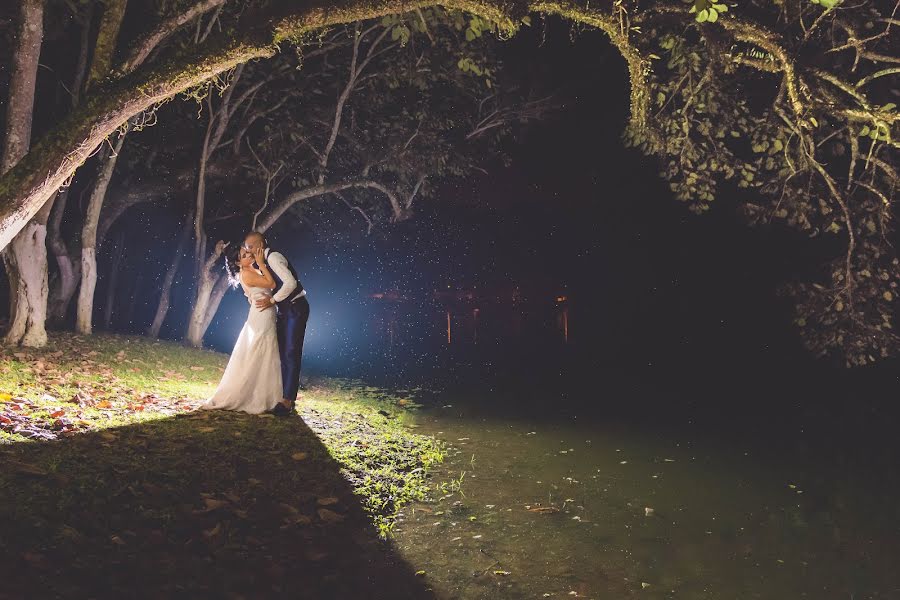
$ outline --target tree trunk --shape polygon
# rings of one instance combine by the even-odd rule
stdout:
[[[68,193],[70,188],[66,186],[57,193],[48,231],[48,246],[55,258],[58,269],[58,276],[50,282],[49,315],[51,321],[61,325],[65,320],[81,277],[80,257],[72,254],[68,245],[62,235],[62,224],[67,206]],[[87,73],[87,62],[91,43],[90,38],[93,10],[93,5],[89,4],[86,9],[82,24],[78,58],[71,88],[72,94],[72,108],[77,107],[85,87],[84,83]]]
[[[196,347],[202,347],[203,337],[211,319],[209,311],[215,312],[225,290],[220,288],[222,276],[212,271],[213,267],[226,248],[226,244],[222,241],[218,241],[214,251],[202,265],[197,278],[197,286],[189,320],[185,340],[187,344]]]
[[[106,302],[104,306],[104,327],[107,331],[111,329],[111,325],[116,298],[118,279],[121,262],[124,252],[124,231],[117,238],[109,274],[109,280],[107,286],[107,293]]]
[[[111,67],[117,40],[127,5],[127,0],[105,0],[104,7],[96,40],[87,84],[88,88],[108,75]]]
[[[88,335],[92,333],[93,298],[97,280],[97,270],[96,251],[94,247],[82,248],[81,263],[81,283],[76,311],[76,332]]]
[[[60,323],[65,320],[72,299],[77,288],[80,277],[80,261],[70,254],[69,248],[62,236],[61,228],[67,203],[69,188],[65,188],[58,193],[54,204],[48,229],[48,247],[54,255],[59,273],[58,277],[51,283],[49,298],[49,317],[51,322]]]
[[[56,327],[65,322],[81,276],[81,262],[70,256],[56,256],[59,275],[56,283],[50,291],[49,306],[49,317],[52,325]]]
[[[79,52],[74,74],[72,88],[72,108],[77,107],[84,91],[84,84],[87,73],[87,64],[91,41],[90,43],[91,26],[93,22],[93,18],[94,4],[88,4],[85,9],[85,13],[82,22]]]
[[[186,335],[186,342],[193,347],[202,347],[202,340],[209,323],[208,311],[217,309],[224,291],[215,298],[217,285],[220,278],[211,272],[212,267],[224,250],[225,243],[219,240],[214,251],[207,257],[207,236],[205,230],[205,209],[206,175],[209,160],[227,130],[231,113],[229,109],[231,98],[243,68],[239,65],[229,86],[223,94],[221,103],[216,112],[212,112],[212,102],[209,103],[210,111],[200,156],[194,212],[194,278],[197,284]]]
[[[137,43],[132,45],[126,59],[121,66],[124,71],[131,71],[145,61],[152,51],[158,47],[161,41],[170,35],[174,31],[211,9],[223,5],[225,0],[201,0],[200,2],[160,23],[156,28]]]
[[[76,331],[81,334],[90,335],[92,331],[92,322],[94,295],[97,279],[96,249],[97,245],[97,229],[100,213],[115,166],[125,138],[124,132],[119,137],[114,148],[103,163],[89,201],[82,232],[81,279],[76,318]]]
[[[210,300],[207,307],[207,313],[203,323],[203,329],[202,334],[205,334],[217,312],[223,298],[229,287],[228,278],[224,275],[219,275],[211,293]]]
[[[36,80],[43,35],[43,0],[20,0],[20,12],[21,22],[16,46],[13,51],[13,62],[9,85],[9,95],[6,114],[7,121],[2,154],[0,161],[0,173],[5,173],[15,166],[28,151],[30,145]],[[38,207],[49,199],[49,194]]]
[[[207,272],[200,275],[197,287],[197,292],[194,301],[189,321],[185,340],[188,345],[199,348],[202,347],[203,339],[206,330],[207,322],[207,314],[210,303],[213,290],[216,282],[214,276]]]
[[[94,295],[97,278],[97,228],[102,207],[127,130],[118,136],[115,147],[111,150],[105,149],[101,156],[101,165],[89,202],[82,229],[81,282],[76,319],[76,330],[83,334],[91,335]],[[107,75],[110,70],[117,40],[127,4],[127,0],[106,0],[95,44],[86,87],[88,89]]]
[[[170,307],[171,296],[171,292],[176,274],[181,261],[189,239],[192,227],[193,215],[188,215],[182,228],[173,258],[169,268],[165,274],[158,305],[154,319],[147,332],[150,337],[158,338],[163,323]]]
[[[34,218],[12,239],[9,247],[4,249],[3,256],[10,287],[10,326],[5,338],[6,343],[33,346],[44,346],[47,340],[45,328],[47,301],[47,286],[46,228],[51,202],[45,200],[45,208],[36,213]],[[20,7],[21,20],[16,47],[13,51],[13,63],[9,86],[6,128],[0,160],[0,173],[5,173],[13,168],[27,152],[30,147],[36,79],[43,36],[43,0],[22,0]]]
[[[207,274],[198,290],[198,296],[192,311],[185,340],[189,345],[197,348],[202,347],[204,336],[216,313],[229,286],[227,279],[224,275],[215,275]]]
[[[204,222],[205,188],[205,176],[207,157],[205,156],[201,158],[198,176],[198,184],[195,209],[194,214],[194,272],[193,270],[194,277],[198,277],[203,266],[206,253],[206,245],[207,237],[205,233]]]
[[[3,257],[7,272],[10,276],[11,289],[15,295],[11,300],[11,313],[10,326],[4,340],[8,344],[36,347],[42,347],[48,342],[45,326],[46,320],[48,289],[48,265],[46,249],[46,237],[50,203],[48,203],[16,237],[3,253]]]

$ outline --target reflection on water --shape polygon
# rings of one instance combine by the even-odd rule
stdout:
[[[485,412],[459,408],[444,396],[445,407],[427,409],[420,418],[421,429],[447,441],[454,448],[443,468],[444,477],[462,478],[461,490],[435,502],[407,508],[397,535],[397,544],[445,598],[570,598],[786,599],[848,600],[900,598],[900,514],[897,507],[896,478],[861,478],[854,459],[810,464],[793,455],[767,451],[765,439],[714,441],[675,431],[646,433],[634,427],[566,419],[554,422],[552,401],[548,405],[546,419],[515,416],[487,417]],[[488,404],[495,400],[488,395],[479,400]]]

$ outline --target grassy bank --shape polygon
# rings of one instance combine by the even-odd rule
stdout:
[[[212,392],[228,358],[224,355],[136,337],[56,335],[43,351],[4,349],[0,355],[0,560],[5,569],[3,591],[67,596],[133,594],[136,589],[152,590],[160,597],[214,593],[243,598],[258,593],[313,595],[354,594],[378,583],[384,594],[427,595],[420,578],[379,536],[388,536],[398,510],[408,501],[429,495],[429,468],[444,457],[439,443],[408,428],[412,400],[345,381],[317,381],[302,396],[301,419],[194,410]],[[263,573],[263,591],[256,587]]]

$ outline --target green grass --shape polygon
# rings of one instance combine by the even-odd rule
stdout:
[[[191,410],[214,389],[227,361],[227,356],[213,352],[191,349],[177,344],[134,337],[103,335],[84,337],[65,334],[52,335],[47,348],[39,349],[0,348],[0,442],[20,442],[35,439],[53,439],[82,432],[168,417],[179,412]],[[18,426],[4,421],[4,416],[19,422]]]
[[[81,434],[134,425],[191,413],[214,389],[227,361],[228,355],[140,337],[111,335],[81,336],[55,333],[44,350],[0,348],[0,445],[69,438]],[[320,380],[302,393],[300,410],[304,419],[342,468],[342,473],[352,485],[382,534],[390,533],[397,510],[410,500],[423,500],[429,492],[428,470],[443,459],[443,451],[437,440],[413,433],[406,425],[416,404],[410,399],[350,380]],[[260,417],[228,415],[236,428],[255,426]],[[273,436],[280,433],[275,422],[271,424]]]
[[[130,595],[138,585],[166,597],[183,595],[187,597],[300,593],[300,597],[358,597],[376,582],[395,597],[427,596],[422,583],[383,540],[389,537],[398,511],[409,501],[426,499],[442,485],[432,483],[429,472],[445,455],[440,443],[409,428],[416,405],[411,399],[347,380],[319,380],[301,394],[300,415],[283,418],[194,409],[212,393],[228,359],[226,355],[138,337],[53,334],[47,349],[0,349],[0,563],[13,567],[4,587],[26,596],[105,597],[115,592]],[[264,572],[264,591],[255,588]]]
[[[382,536],[390,535],[398,509],[412,500],[424,501],[430,491],[428,476],[430,469],[444,458],[442,446],[432,438],[412,434],[403,425],[406,416],[403,412],[393,413],[384,410],[385,401],[372,391],[359,393],[352,388],[330,391],[322,398],[311,399],[303,410],[304,419],[318,434],[334,459],[343,466],[342,472],[361,498],[365,508],[372,516]]]

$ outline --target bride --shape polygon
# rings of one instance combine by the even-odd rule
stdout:
[[[241,411],[253,414],[259,414],[272,410],[282,397],[281,369],[275,323],[276,314],[275,310],[261,310],[255,306],[255,301],[266,295],[271,295],[276,283],[266,263],[264,252],[260,247],[255,253],[244,247],[240,246],[226,255],[226,268],[230,282],[233,287],[241,286],[250,304],[249,314],[236,342],[223,376],[214,394],[201,408]]]

